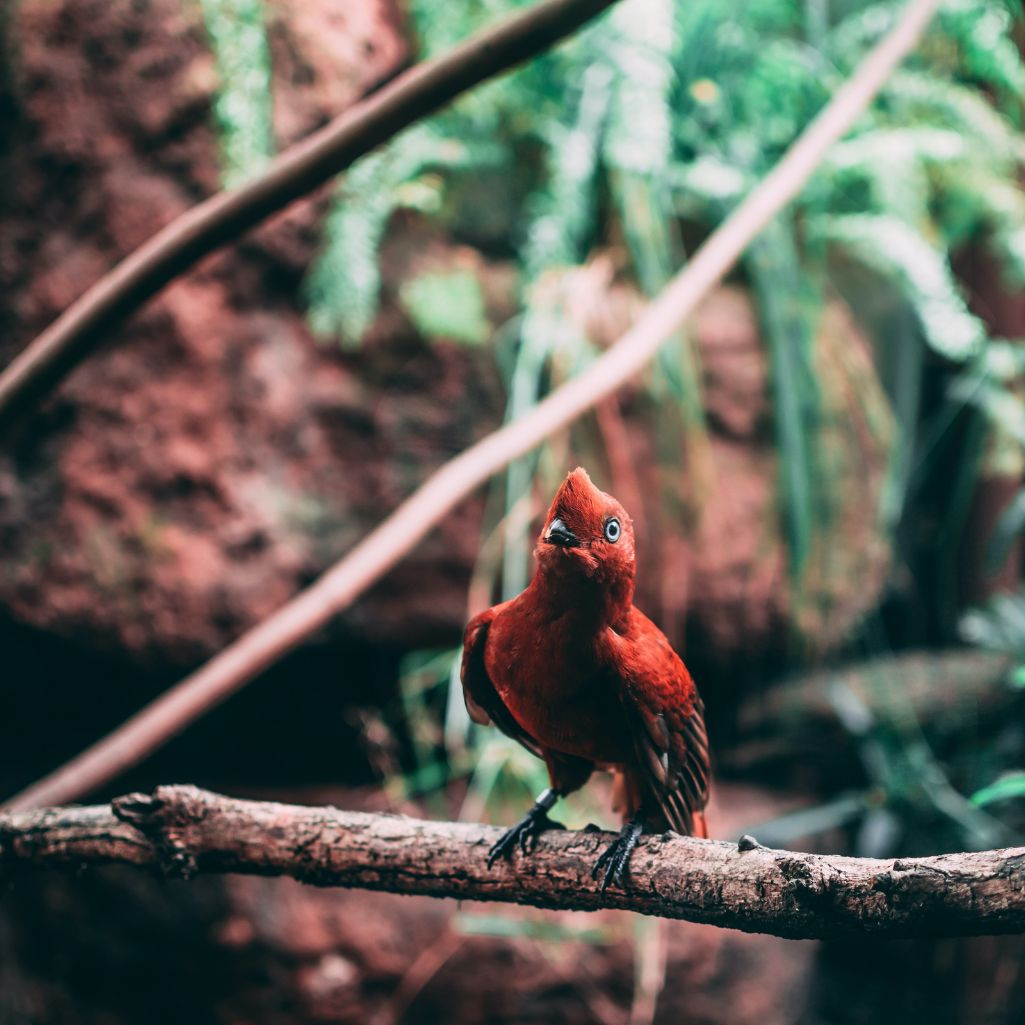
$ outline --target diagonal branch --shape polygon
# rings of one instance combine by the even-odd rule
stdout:
[[[953,854],[932,857],[884,860],[806,854],[667,835],[644,838],[632,858],[627,888],[601,894],[589,875],[598,853],[614,837],[597,831],[548,833],[531,855],[487,869],[485,854],[500,832],[493,827],[234,799],[186,786],[164,786],[149,794],[133,794],[116,799],[111,806],[59,808],[0,815],[0,881],[22,872],[47,869],[79,873],[84,867],[124,864],[186,879],[205,872],[287,876],[318,886],[338,886],[576,910],[619,909],[792,938],[814,938],[864,934],[892,937],[992,934],[1025,931],[1025,848]]]
[[[438,59],[417,65],[301,142],[281,154],[263,174],[236,190],[218,193],[171,222],[108,273],[71,306],[0,373],[0,426],[24,412],[53,388],[107,336],[112,328],[196,262],[350,166],[354,161],[420,119],[431,114],[467,90],[544,51],[608,8],[616,0],[543,0],[522,13],[475,36]]]
[[[927,27],[940,0],[910,0],[902,17],[770,173],[696,253],[634,325],[620,340],[584,371],[552,393],[521,418],[492,433],[441,467],[357,546],[304,591],[100,741],[45,778],[10,799],[5,806],[14,809],[68,802],[88,793],[135,764],[236,691],[289,650],[311,637],[412,550],[452,508],[501,468],[583,414],[640,372],[711,288],[729,270],[760,230],[800,192],[832,144],[850,128]]]

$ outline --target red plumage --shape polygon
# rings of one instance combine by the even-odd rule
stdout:
[[[595,868],[607,865],[603,886],[619,881],[642,826],[706,836],[704,809],[708,797],[709,759],[702,703],[687,668],[658,628],[633,605],[635,558],[633,529],[629,516],[615,499],[597,489],[581,467],[569,474],[552,503],[536,548],[537,570],[528,588],[514,599],[488,609],[470,621],[465,634],[462,679],[467,708],[474,721],[494,724],[546,761],[552,786],[527,817],[496,844],[490,857],[509,856],[518,841],[522,849],[550,823],[545,814],[557,798],[581,787],[596,767],[616,770],[626,825],[620,839]]]

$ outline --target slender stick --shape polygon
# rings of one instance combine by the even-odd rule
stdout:
[[[546,50],[612,5],[616,0],[542,0],[531,9],[477,35],[436,60],[419,64],[281,155],[257,178],[236,190],[218,193],[180,216],[149,239],[78,299],[0,373],[0,427],[28,411],[101,343],[121,320],[144,304],[165,285],[201,259],[351,165],[357,159],[413,123],[434,112],[468,89]]]
[[[227,698],[287,651],[302,643],[348,606],[422,540],[448,512],[490,476],[595,405],[638,373],[740,256],[762,227],[797,195],[831,145],[847,131],[921,35],[936,10],[939,0],[911,0],[900,20],[763,181],[709,239],[624,336],[582,373],[557,389],[524,416],[494,432],[441,467],[369,535],[308,588],[85,752],[6,802],[11,809],[63,803],[82,797],[143,759],[201,715]]]
[[[741,845],[671,835],[643,837],[632,857],[625,887],[601,893],[591,876],[592,866],[613,835],[599,832],[549,832],[530,855],[487,867],[487,850],[501,832],[495,827],[234,799],[186,786],[164,786],[149,794],[130,794],[104,806],[45,809],[0,815],[0,882],[24,872],[48,870],[79,874],[88,867],[119,864],[184,878],[215,872],[292,877],[311,884],[578,910],[613,908],[793,938],[810,938],[868,934],[885,937],[974,935],[1025,932],[1025,848],[887,860],[818,855],[768,849],[749,840]]]

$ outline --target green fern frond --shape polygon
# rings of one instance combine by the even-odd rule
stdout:
[[[420,190],[409,187],[414,177],[426,168],[461,157],[459,148],[438,137],[429,124],[420,124],[403,133],[385,147],[361,159],[345,174],[337,189],[324,229],[325,241],[304,282],[311,327],[320,337],[337,336],[345,346],[357,346],[378,312],[380,286],[379,249],[392,214],[401,207],[431,205],[430,193],[440,186],[422,181]]]
[[[274,152],[272,113],[271,62],[265,27],[265,10],[263,0],[200,0],[200,6],[207,35],[214,53],[218,84],[214,107],[221,145],[222,177],[225,186],[230,188],[241,184],[262,169]]]
[[[944,221],[951,229],[954,242],[961,242],[973,236],[983,236],[1010,281],[1025,283],[1025,196],[1017,184],[983,170],[973,168],[948,176],[943,184]]]
[[[683,255],[674,251],[669,227],[671,199],[667,184],[673,149],[671,95],[674,77],[670,58],[673,48],[672,0],[629,0],[616,10],[609,25],[617,40],[608,50],[614,77],[610,114],[600,153],[609,172],[613,194],[641,286],[649,294],[657,293],[675,270]]]
[[[825,41],[826,53],[836,66],[846,70],[858,61],[863,54],[893,27],[899,12],[899,5],[888,0],[870,4],[855,9],[836,23],[827,34]]]
[[[727,209],[741,199],[754,183],[753,176],[713,155],[707,155],[690,162],[675,165],[672,169],[670,178],[677,204],[678,213],[685,214],[720,215],[723,209]]]
[[[593,225],[596,206],[595,181],[598,168],[599,147],[611,96],[611,73],[599,63],[584,72],[579,100],[574,119],[567,126],[557,123],[550,127],[547,178],[528,203],[536,212],[527,230],[522,259],[527,281],[534,282],[550,267],[575,264],[581,259]]]
[[[626,0],[614,9],[608,25],[611,37],[607,55],[614,78],[613,94],[602,154],[607,163],[621,172],[663,176],[670,163],[672,152],[672,126],[671,93],[674,81],[674,72],[671,60],[674,44],[673,0]]]
[[[882,127],[859,134],[836,144],[831,148],[822,166],[831,171],[856,171],[862,168],[881,168],[895,155],[901,160],[911,158],[922,164],[930,163],[941,164],[963,158],[966,151],[965,141],[957,131],[920,125]]]
[[[933,166],[947,164],[965,158],[966,146],[961,136],[954,131],[919,126],[875,128],[837,144],[831,149],[816,176],[828,182],[833,194],[832,206],[837,212],[867,208],[904,220],[918,230],[926,230],[931,219],[929,171]]]
[[[613,64],[614,83],[610,117],[601,149],[611,192],[639,284],[648,296],[658,295],[684,260],[683,248],[675,230],[672,173],[674,152],[673,103],[677,82],[672,58],[677,48],[673,0],[629,0],[615,11],[609,25],[616,40],[607,49]],[[675,400],[680,413],[672,426],[684,435],[675,445],[683,454],[694,486],[691,493],[698,497],[704,490],[702,476],[710,459],[701,388],[700,358],[691,338],[682,330],[658,352],[652,386],[655,395]]]
[[[964,139],[982,146],[981,156],[1004,165],[1025,160],[1025,143],[1008,118],[996,110],[981,91],[931,72],[905,70],[894,73],[886,85],[883,95],[891,122],[899,120],[906,124],[931,124],[958,132]]]
[[[373,187],[378,183],[378,171],[384,164],[383,153],[365,158],[352,169],[336,190],[333,203],[324,226],[325,241],[304,282],[304,290],[309,309],[309,322],[314,333],[322,338],[336,336],[349,348],[357,345],[377,313],[380,281],[379,250],[389,219],[395,208],[394,197]]]
[[[960,69],[965,76],[990,88],[1005,110],[1020,110],[1021,99],[1025,92],[1025,63],[1011,35],[1012,18],[1007,8],[1000,2],[973,0],[945,0],[939,12],[938,27],[945,36],[956,44],[959,51]]]
[[[850,214],[820,218],[815,225],[815,231],[823,240],[840,248],[851,257],[896,280],[918,317],[926,340],[934,350],[948,359],[965,360],[977,354],[988,337],[983,324],[969,312],[957,288],[948,262],[943,253],[931,245],[904,221],[888,215]]]

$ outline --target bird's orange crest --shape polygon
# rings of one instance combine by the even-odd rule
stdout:
[[[630,856],[644,828],[707,835],[704,819],[710,775],[709,751],[701,701],[688,670],[657,626],[633,605],[635,564],[633,523],[619,501],[595,487],[585,470],[577,468],[568,475],[552,502],[536,547],[538,569],[524,592],[481,613],[467,625],[461,675],[467,707],[474,721],[494,724],[546,762],[551,783],[520,822],[501,836],[488,852],[488,864],[529,851],[539,835],[553,825],[546,814],[559,799],[583,785],[596,767],[610,767],[622,777],[625,823],[618,839],[601,855],[591,872],[603,891],[611,885],[622,886]]]
[[[595,486],[584,468],[578,467],[569,473],[554,498],[539,537],[536,553],[541,570],[560,574],[581,572],[588,577],[600,580],[633,581],[635,562],[634,536],[632,520],[618,501]]]

